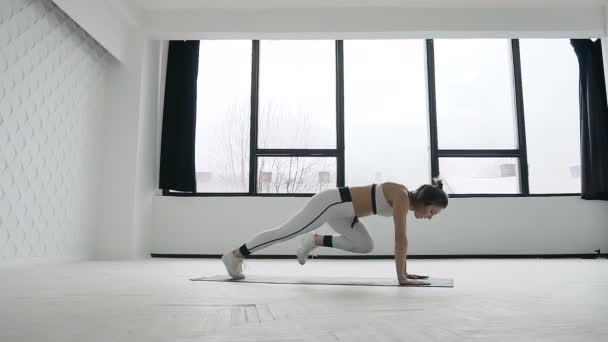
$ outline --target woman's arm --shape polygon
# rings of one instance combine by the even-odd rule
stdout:
[[[406,260],[408,245],[406,226],[406,217],[409,207],[409,198],[404,191],[399,191],[398,195],[393,200],[393,215],[395,230],[395,260],[397,276],[400,282],[407,280],[406,264]]]
[[[393,208],[394,212],[393,214],[395,229],[395,261],[398,280],[401,285],[429,285],[428,282],[412,279],[408,279],[406,262],[408,247],[408,243],[406,227],[406,217],[409,210],[409,197],[406,191],[400,191],[398,195],[393,200]]]

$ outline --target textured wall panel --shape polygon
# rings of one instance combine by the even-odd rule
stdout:
[[[37,257],[62,258],[85,258],[91,256],[96,219],[101,163],[102,113],[100,106],[103,96],[104,78],[113,65],[112,56],[49,0],[0,0],[0,261]]]

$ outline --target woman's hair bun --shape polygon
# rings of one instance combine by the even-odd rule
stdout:
[[[441,189],[443,189],[443,180],[440,178],[438,177],[433,179],[433,185],[438,188]]]

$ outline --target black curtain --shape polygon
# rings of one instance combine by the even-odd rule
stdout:
[[[166,76],[165,93],[162,126],[162,130],[159,189],[172,190],[187,192],[196,192],[195,157],[195,143],[197,88],[199,41],[170,41],[169,46]]]
[[[579,88],[581,123],[581,179],[582,187],[581,194],[583,199],[596,200],[608,200],[608,111],[601,45],[600,39],[594,41],[587,39],[572,39],[571,43],[578,58],[580,75]]]

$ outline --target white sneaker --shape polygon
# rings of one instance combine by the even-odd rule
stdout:
[[[309,234],[304,236],[300,241],[300,246],[297,251],[296,253],[298,261],[302,266],[306,263],[308,256],[312,250],[313,250],[317,247],[314,241],[314,232],[313,234]]]
[[[236,280],[244,279],[245,276],[242,271],[243,258],[239,258],[233,255],[231,250],[222,256],[222,260],[227,270],[230,277]]]

